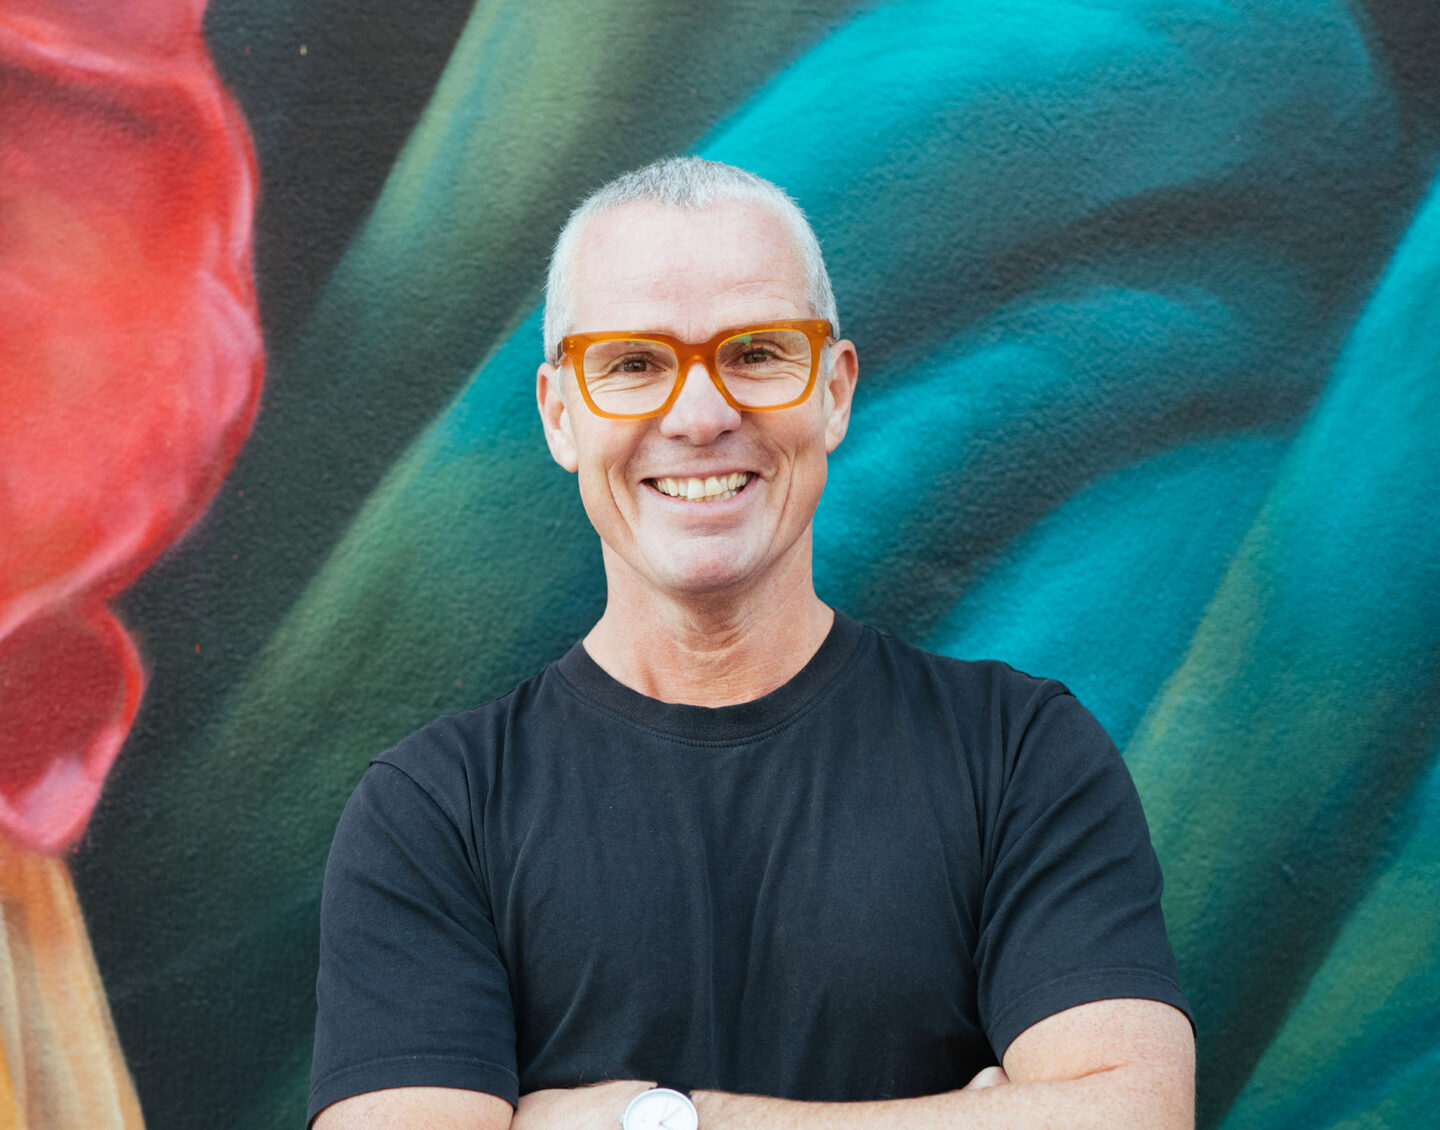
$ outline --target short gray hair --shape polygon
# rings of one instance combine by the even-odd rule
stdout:
[[[807,296],[813,316],[829,320],[834,338],[841,336],[833,290],[816,235],[798,204],[774,183],[736,166],[692,156],[666,158],[614,179],[593,192],[571,213],[554,246],[547,276],[543,322],[545,354],[549,361],[558,362],[562,336],[573,328],[570,323],[575,302],[572,281],[572,263],[579,234],[587,222],[603,212],[631,203],[648,202],[690,211],[701,210],[718,201],[757,203],[770,207],[790,229],[805,273]]]

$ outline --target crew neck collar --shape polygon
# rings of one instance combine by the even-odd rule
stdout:
[[[569,687],[593,704],[641,727],[693,743],[722,745],[755,738],[789,721],[824,692],[852,658],[865,628],[836,609],[831,629],[819,648],[802,669],[786,683],[762,697],[744,703],[715,707],[665,702],[648,697],[619,682],[596,663],[579,641],[553,667]]]

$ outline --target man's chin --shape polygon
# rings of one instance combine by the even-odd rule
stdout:
[[[712,566],[670,571],[659,578],[661,588],[671,596],[682,598],[704,599],[742,592],[748,589],[753,579],[748,571],[740,568],[727,568]]]
[[[702,598],[721,595],[745,589],[754,578],[758,564],[737,547],[724,544],[725,538],[686,539],[684,544],[669,547],[665,554],[653,554],[648,562],[648,579],[654,588],[674,597]]]

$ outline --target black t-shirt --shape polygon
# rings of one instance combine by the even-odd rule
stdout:
[[[502,698],[429,725],[371,763],[338,827],[325,878],[310,1115],[351,1094],[412,1084],[488,1091],[512,1102],[529,1090],[623,1078],[659,1079],[673,1085],[816,1100],[902,1097],[955,1089],[997,1059],[1020,1031],[1063,1008],[1103,998],[1149,997],[1188,1011],[1160,915],[1161,877],[1129,773],[1100,726],[1059,683],[1034,679],[997,663],[969,663],[931,655],[839,615],[827,641],[795,679],[760,700],[717,709],[652,701],[611,679],[580,646]]]

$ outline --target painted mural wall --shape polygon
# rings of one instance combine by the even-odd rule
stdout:
[[[570,646],[602,608],[600,557],[569,478],[548,460],[532,405],[544,257],[570,205],[609,176],[668,153],[692,152],[745,165],[787,187],[816,222],[863,371],[853,419],[816,522],[821,595],[856,616],[947,654],[996,657],[1067,682],[1114,734],[1139,784],[1167,877],[1166,914],[1200,1028],[1202,1127],[1232,1130],[1426,1125],[1440,1096],[1440,10],[1429,0],[967,0],[678,2],[563,0],[0,0],[0,1124],[34,1127],[298,1126],[308,1078],[320,871],[337,815],[369,757],[433,716],[493,697]]]

